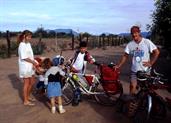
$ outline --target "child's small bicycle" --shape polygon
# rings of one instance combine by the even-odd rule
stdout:
[[[81,94],[92,95],[99,104],[105,105],[107,106],[114,105],[119,97],[123,94],[123,89],[122,85],[119,80],[119,71],[115,69],[114,68],[112,64],[108,65],[102,64],[97,64],[96,62],[97,67],[100,72],[100,73],[96,75],[90,74],[79,74],[73,73],[69,71],[70,67],[68,65],[66,68],[68,72],[67,72],[65,80],[62,86],[62,93],[63,105],[67,105],[71,103],[74,99],[75,93],[74,93],[79,87]],[[85,84],[86,82],[86,86]]]

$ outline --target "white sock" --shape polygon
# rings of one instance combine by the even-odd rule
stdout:
[[[56,110],[56,107],[54,106],[52,106],[52,110]]]
[[[59,110],[63,110],[63,106],[61,105],[59,105]]]

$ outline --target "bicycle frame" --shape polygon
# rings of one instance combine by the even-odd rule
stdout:
[[[70,70],[69,66],[66,66],[66,70],[65,83],[64,87],[62,89],[63,97],[65,98],[66,96],[66,100],[69,100],[65,103],[68,104],[74,99],[70,96],[72,95],[67,94],[68,91],[74,95],[78,87],[81,93],[82,94],[89,95],[93,95],[94,99],[100,104],[108,106],[114,105],[116,101],[123,93],[123,88],[119,80],[111,87],[116,86],[116,91],[110,92],[107,91],[109,90],[105,90],[104,87],[103,83],[101,82],[100,75],[91,74],[86,74],[74,73],[70,72]],[[87,84],[86,88],[84,84],[85,83]],[[91,77],[91,79],[89,78],[88,80],[88,77]],[[97,76],[99,75],[99,77]]]
[[[106,92],[95,92],[97,91],[93,92],[93,88],[97,87],[100,83],[100,82],[97,76],[96,75],[88,74],[82,74],[72,73],[70,77],[67,77],[67,81],[70,81],[72,85],[74,88],[75,90],[78,86],[79,88],[80,89],[82,94],[85,94],[90,95],[91,94],[92,95],[103,94]],[[94,81],[92,85],[88,85],[89,87],[88,88],[84,87],[82,83],[79,81],[74,81],[72,78],[72,74],[76,74],[76,75],[84,77],[85,76],[93,76],[93,81]],[[87,84],[89,83],[87,82],[86,82]]]

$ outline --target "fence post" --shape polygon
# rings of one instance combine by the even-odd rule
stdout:
[[[114,36],[110,37],[112,38],[112,46],[114,46]]]
[[[89,35],[87,33],[86,37],[86,41],[88,44],[89,40]]]
[[[39,35],[38,48],[38,54],[41,54],[42,50],[42,32],[40,32]]]
[[[8,30],[6,32],[7,47],[8,47],[7,52],[7,56],[10,57],[11,57],[11,52],[10,51],[11,47],[10,34]]]
[[[108,42],[108,47],[110,44],[110,36],[108,34],[107,38]]]
[[[71,36],[72,34],[72,50],[74,50],[74,34],[72,32]]]
[[[101,36],[99,36],[99,42],[98,47],[101,47]]]
[[[80,33],[79,36],[79,42],[83,41],[82,40],[82,33]]]

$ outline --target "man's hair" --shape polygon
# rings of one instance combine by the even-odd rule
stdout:
[[[132,26],[130,31],[131,33],[131,34],[135,32],[139,32],[140,34],[140,30],[139,26]]]
[[[81,41],[79,46],[82,47],[87,47],[87,42],[83,41]]]

